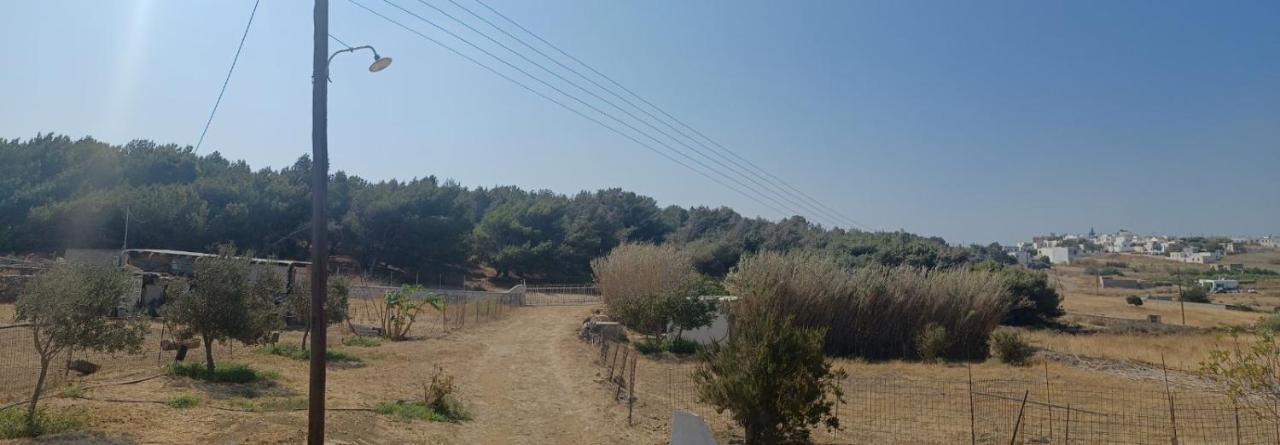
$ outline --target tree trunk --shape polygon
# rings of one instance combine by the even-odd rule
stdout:
[[[301,349],[304,351],[308,350],[307,349],[307,340],[309,335],[310,329],[308,326],[304,331],[304,333],[302,338]]]
[[[42,393],[51,359],[46,357],[42,356],[40,360],[40,369],[37,381],[28,407],[27,420],[27,424],[30,432],[35,433],[37,426],[36,410],[38,401]]]
[[[215,370],[215,366],[212,349],[212,339],[206,335],[202,337],[204,345],[206,358],[206,364],[207,370],[210,376],[212,376]]]

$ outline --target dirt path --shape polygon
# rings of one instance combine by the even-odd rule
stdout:
[[[345,348],[367,362],[362,368],[330,369],[328,399],[328,442],[338,444],[654,444],[665,443],[665,432],[655,420],[628,427],[626,405],[613,400],[595,366],[589,364],[593,352],[574,337],[577,326],[590,310],[586,307],[538,307],[518,309],[504,319],[425,339],[384,344],[376,348]],[[188,380],[163,377],[135,385],[96,388],[88,395],[96,400],[53,399],[46,406],[88,410],[89,420],[81,432],[40,440],[49,443],[297,443],[305,438],[305,411],[238,412],[225,410],[245,400],[234,387],[195,384]],[[460,424],[401,420],[364,410],[383,402],[420,397],[423,381],[428,381],[438,364],[455,377],[459,397],[474,419]],[[281,378],[255,402],[306,400],[306,363],[258,353],[246,353],[235,358],[256,368],[277,371]],[[194,394],[205,400],[198,408],[175,410],[162,403],[180,394]],[[128,404],[102,400],[132,400]]]

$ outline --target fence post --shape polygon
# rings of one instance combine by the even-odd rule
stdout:
[[[973,394],[973,383],[971,363],[967,363],[968,379],[968,388],[969,410],[970,423],[971,445],[976,445],[976,437],[975,418],[974,407],[975,409]]]
[[[1234,422],[1236,442],[1236,445],[1241,445],[1241,435],[1240,426],[1239,409],[1238,405],[1233,397]]]
[[[448,302],[447,297],[442,297],[441,300],[442,327],[442,331],[446,333],[448,332],[447,315]]]
[[[460,319],[460,328],[465,328],[466,309],[467,305],[467,299],[463,296],[462,303],[462,307]]]
[[[1021,403],[1020,409],[1018,415],[1010,442],[1009,441],[1010,445],[1015,445],[1018,434],[1025,407],[1029,394],[1029,390],[1024,390],[1024,397]]]
[[[624,389],[624,385],[626,376],[627,364],[631,349],[627,348],[623,350],[622,364],[622,368],[618,374],[618,378],[624,380],[624,382],[616,382],[615,401],[622,396]]]
[[[1069,445],[1069,438],[1071,419],[1071,405],[1068,403],[1066,406],[1066,416],[1064,438],[1064,445]]]
[[[1049,428],[1049,442],[1052,443],[1053,433],[1053,414],[1052,409],[1053,409],[1050,386],[1048,364],[1047,360],[1042,362],[1044,366],[1045,378],[1046,400],[1046,407],[1048,412]]]
[[[613,346],[613,352],[612,357],[609,361],[609,367],[608,381],[612,383],[613,373],[615,368],[618,355],[619,346]]]
[[[1170,389],[1167,372],[1167,368],[1163,352],[1161,355],[1163,375],[1167,400],[1168,400],[1172,436],[1171,443],[1173,445],[1178,445],[1178,433],[1176,423],[1176,417],[1174,399]]]
[[[628,425],[632,427],[633,423],[632,419],[634,403],[636,399],[634,391],[636,370],[637,362],[636,357],[632,356],[632,365],[630,377],[628,384],[629,387],[628,392]],[[1238,426],[1238,419],[1237,424]]]

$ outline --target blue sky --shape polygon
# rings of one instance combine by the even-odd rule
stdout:
[[[1165,233],[1280,234],[1280,2],[1074,2],[650,1],[536,1],[488,0],[489,4],[752,161],[866,226],[944,236],[952,242],[1010,241],[1045,232],[1129,229]],[[563,192],[618,186],[657,198],[660,204],[731,206],[746,214],[775,218],[779,215],[342,0],[332,0],[331,32],[351,44],[371,43],[396,61],[387,71],[369,75],[367,54],[340,56],[334,63],[330,93],[330,145],[333,168],[375,179],[439,176],[470,186],[515,185]],[[21,138],[48,131],[121,143],[138,138],[195,145],[239,39],[253,1],[49,1],[8,2],[0,19],[0,37],[9,45],[0,78],[0,137]],[[283,167],[309,150],[311,2],[264,0],[234,76],[203,148],[259,166]],[[357,0],[519,77],[515,72],[378,0]],[[392,0],[446,26],[452,22],[415,0]],[[449,28],[537,73],[535,69],[455,24]],[[445,0],[424,0],[460,17],[470,17]],[[479,13],[488,13],[472,0],[455,0]]]

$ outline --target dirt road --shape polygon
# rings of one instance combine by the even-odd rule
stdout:
[[[663,429],[653,421],[629,428],[625,405],[612,400],[595,367],[588,364],[593,352],[574,337],[575,329],[590,310],[585,307],[537,307],[517,309],[504,319],[474,326],[442,336],[387,344],[373,348],[344,348],[365,360],[365,367],[329,370],[328,440],[338,444],[429,443],[454,444],[665,444]],[[299,443],[305,438],[306,412],[267,409],[262,412],[240,412],[245,403],[300,403],[306,396],[306,363],[260,353],[249,353],[235,358],[256,368],[278,371],[280,378],[268,388],[199,384],[188,380],[163,377],[136,384],[95,388],[86,395],[93,400],[53,399],[46,405],[55,409],[84,409],[89,420],[81,432],[43,438],[39,443]],[[438,364],[455,377],[460,399],[470,411],[474,420],[458,424],[400,420],[368,411],[380,402],[420,398],[423,381],[428,381]],[[163,402],[184,394],[198,395],[203,401],[199,408],[172,409]]]

